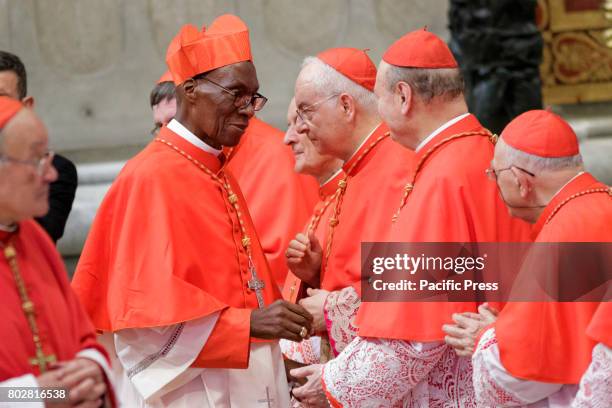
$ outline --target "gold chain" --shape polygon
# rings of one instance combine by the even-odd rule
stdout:
[[[451,136],[442,140],[433,146],[422,156],[417,165],[410,181],[410,182],[405,185],[403,195],[400,202],[400,206],[392,218],[392,222],[395,223],[398,219],[401,211],[405,205],[410,194],[414,188],[416,179],[426,160],[439,148],[453,140],[470,136],[483,136],[488,137],[492,144],[495,145],[499,136],[493,134],[487,130],[482,131],[478,131],[466,132],[454,135]]]
[[[321,218],[338,194],[338,189],[333,194],[328,197],[325,200],[322,207],[312,216],[307,226],[306,231],[307,236],[311,232],[315,231],[317,229],[320,222]]]
[[[8,263],[13,275],[21,302],[22,309],[26,317],[32,336],[35,348],[36,357],[31,358],[29,361],[31,365],[39,367],[40,373],[45,373],[49,365],[57,361],[55,354],[45,355],[43,349],[39,331],[36,319],[36,312],[34,304],[29,297],[26,286],[20,273],[17,261],[17,254],[15,249],[12,244],[5,245],[1,243],[4,255]]]
[[[339,223],[339,217],[341,210],[343,199],[347,186],[348,181],[353,170],[363,159],[377,144],[390,135],[391,133],[387,132],[380,136],[370,143],[370,145],[364,150],[347,171],[343,179],[338,182],[338,187],[333,197],[335,202],[334,208],[331,216],[329,220],[329,229],[325,251],[324,266],[326,269],[331,252],[333,239],[335,228]]]
[[[242,235],[242,245],[247,252],[247,254],[251,259],[251,241],[248,235],[241,215],[241,211],[238,202],[238,196],[234,193],[228,180],[224,174],[222,179],[209,169],[202,163],[187,153],[170,142],[162,138],[155,138],[155,141],[165,144],[187,159],[208,175],[223,188],[227,195],[228,202],[229,202],[236,212],[240,226]]]
[[[548,224],[560,209],[569,202],[574,199],[588,194],[597,193],[607,193],[612,198],[612,187],[608,187],[604,188],[598,188],[586,190],[576,193],[570,196],[557,205],[554,209],[550,214],[544,224]]]

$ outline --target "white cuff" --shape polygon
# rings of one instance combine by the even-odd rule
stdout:
[[[23,388],[27,387],[38,388],[39,386],[36,377],[32,374],[28,374],[18,377],[11,378],[7,380],[0,382],[0,388]],[[0,408],[9,408],[17,406],[20,408],[45,408],[45,404],[41,401],[34,402],[28,402],[6,401],[4,402],[0,402]],[[8,390],[1,390],[3,397],[7,397]]]

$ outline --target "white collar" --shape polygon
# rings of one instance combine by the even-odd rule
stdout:
[[[415,150],[417,152],[436,136],[446,129],[468,116],[470,112],[467,112],[452,119],[447,122],[438,128],[427,137],[421,141]]]
[[[217,157],[223,150],[216,149],[206,143],[200,139],[176,119],[172,119],[167,125],[167,128],[186,140],[193,145],[201,149],[206,152],[213,154]]]
[[[337,175],[341,173],[342,169],[342,167],[341,167],[331,175],[323,182],[320,185],[320,187],[323,187],[328,183],[334,179]]]
[[[13,232],[17,229],[17,225],[15,224],[9,225],[9,226],[2,224],[0,224],[0,231],[9,232]]]

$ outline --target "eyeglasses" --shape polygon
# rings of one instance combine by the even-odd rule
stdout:
[[[300,108],[296,109],[297,117],[303,122],[310,125],[314,114],[319,106],[335,97],[339,96],[341,94],[333,94],[325,98],[310,105]],[[296,123],[297,125],[297,120]]]
[[[28,160],[23,160],[12,158],[8,156],[0,154],[0,163],[12,163],[30,166],[34,167],[36,170],[38,175],[40,176],[44,175],[51,165],[53,159],[55,154],[53,151],[47,151],[40,159]]]
[[[517,166],[512,165],[510,166],[505,168],[499,169],[495,169],[492,167],[486,169],[485,172],[488,178],[493,181],[496,181],[500,173],[503,171],[509,170],[514,167],[515,168],[535,178],[535,174],[522,168]]]
[[[205,77],[194,79],[198,80],[202,79],[216,86],[234,97],[234,106],[239,109],[244,109],[251,105],[253,106],[254,111],[260,111],[265,105],[268,99],[264,96],[258,93],[255,93],[251,95],[245,94],[241,94],[237,91],[229,89]]]

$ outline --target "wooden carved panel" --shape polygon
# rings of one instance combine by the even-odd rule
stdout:
[[[612,0],[538,0],[538,26],[542,31],[544,42],[544,51],[541,69],[544,101],[548,104],[561,104],[612,100]]]

